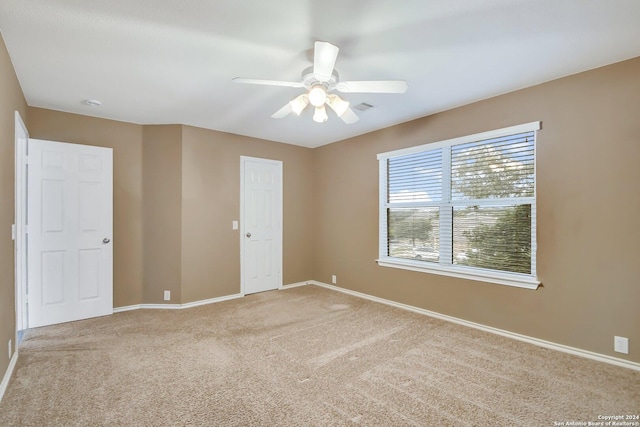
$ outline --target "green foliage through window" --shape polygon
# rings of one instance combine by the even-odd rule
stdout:
[[[453,218],[454,237],[453,242],[453,263],[461,265],[527,274],[531,273],[531,205],[518,205],[514,206],[505,206],[458,208],[454,209]]]

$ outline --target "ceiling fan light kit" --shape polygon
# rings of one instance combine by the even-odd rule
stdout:
[[[295,114],[299,116],[309,102],[309,98],[307,94],[306,93],[301,95],[300,95],[291,101],[290,100],[290,105],[292,110]]]
[[[328,95],[327,103],[336,114],[340,117],[342,117],[349,107],[350,103],[347,101],[345,101],[335,94]]]
[[[313,106],[318,107],[323,106],[327,99],[327,96],[324,88],[321,85],[315,84],[308,93],[309,101]]]
[[[307,92],[299,95],[271,116],[273,118],[282,118],[287,116],[292,112],[299,116],[309,103],[315,108],[313,120],[321,124],[328,120],[325,105],[327,105],[347,124],[355,123],[360,119],[349,106],[349,102],[342,99],[336,94],[329,93],[334,90],[345,93],[405,93],[408,87],[405,80],[379,81],[350,81],[340,82],[338,73],[334,68],[339,48],[327,42],[316,41],[314,48],[314,65],[303,71],[301,82],[293,82],[252,79],[236,77],[232,80],[239,83],[305,88]]]
[[[318,123],[323,123],[327,121],[328,120],[328,116],[326,112],[326,109],[324,105],[322,105],[315,108],[315,112],[313,118],[314,121]]]

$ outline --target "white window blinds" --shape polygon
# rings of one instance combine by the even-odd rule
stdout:
[[[535,265],[535,138],[540,122],[528,124],[378,155],[380,166],[380,263],[390,262],[420,270],[455,271],[457,276],[468,274],[474,279],[476,274],[483,277],[500,276],[499,284],[513,279],[517,282],[537,283]]]
[[[416,153],[389,159],[388,164],[388,203],[396,204],[418,202],[440,201],[442,197],[442,149],[436,149],[429,151]]]

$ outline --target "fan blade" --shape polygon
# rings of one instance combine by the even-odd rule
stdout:
[[[269,80],[253,79],[237,77],[232,80],[237,83],[252,84],[261,85],[282,86],[286,87],[301,88],[305,86],[302,83],[298,82],[293,82],[281,81]]]
[[[351,124],[356,122],[360,119],[359,118],[351,108],[347,108],[345,112],[340,116],[339,117],[347,124]]]
[[[332,74],[339,50],[339,48],[327,42],[316,41],[314,48],[314,67],[313,72],[316,79],[321,82],[328,82],[331,78]]]
[[[338,83],[336,89],[341,92],[350,93],[404,93],[408,88],[407,82],[403,80],[396,80],[392,81],[347,81]]]
[[[291,103],[287,103],[286,105],[274,113],[271,117],[274,118],[278,119],[279,118],[283,118],[290,114],[293,110],[292,109]]]

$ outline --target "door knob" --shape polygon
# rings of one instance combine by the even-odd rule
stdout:
[[[108,238],[104,238],[102,242],[104,244],[108,244],[110,241],[110,239]]]
[[[251,237],[251,233],[249,232],[247,232],[246,235],[247,238],[250,238]]]

